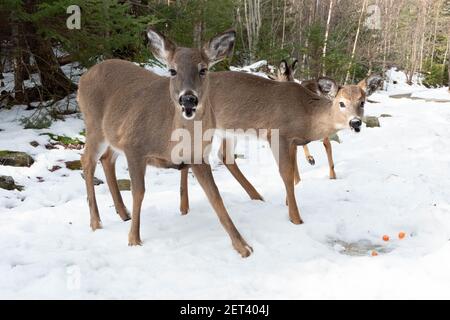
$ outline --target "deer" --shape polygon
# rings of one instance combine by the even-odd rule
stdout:
[[[211,172],[211,167],[204,160],[197,164],[194,153],[182,152],[180,161],[174,161],[172,152],[179,142],[171,140],[173,131],[181,128],[192,134],[195,122],[201,122],[203,129],[214,129],[216,125],[215,116],[210,104],[211,89],[209,69],[215,64],[233,54],[236,32],[231,30],[215,36],[200,49],[179,46],[153,28],[148,28],[147,35],[151,51],[160,62],[168,66],[170,77],[161,76],[127,61],[113,59],[97,64],[81,77],[77,97],[78,102],[83,115],[86,128],[86,140],[85,149],[81,159],[84,172],[90,216],[90,226],[93,231],[102,228],[94,187],[94,174],[98,159],[101,162],[117,213],[125,221],[129,220],[130,216],[119,191],[115,171],[115,162],[119,154],[124,154],[127,160],[131,181],[132,205],[131,226],[128,237],[128,244],[133,247],[142,245],[140,233],[140,214],[145,191],[145,176],[147,164],[160,168],[179,169],[190,167],[231,240],[233,246],[242,257],[249,257],[253,251],[236,228],[225,207]],[[207,150],[208,144],[202,142],[201,151]]]
[[[333,100],[339,87],[336,82],[336,81],[328,77],[323,76],[316,79],[303,81],[302,80],[301,85],[321,96],[330,100]],[[377,74],[373,74],[360,81],[358,84],[365,92],[367,98],[378,90],[383,87],[383,78]],[[290,67],[286,60],[282,60],[278,68],[277,77],[271,78],[280,81],[286,81],[294,82],[296,81],[294,77],[298,60],[295,59]],[[329,168],[329,175],[330,179],[336,179],[337,177],[334,165],[333,154],[331,142],[329,137],[324,137],[322,141],[326,151]],[[306,159],[311,165],[315,165],[315,160],[311,155],[307,146],[308,145],[303,146]],[[295,182],[296,186],[301,180],[297,162],[295,159]]]
[[[231,159],[230,154],[234,151],[227,146],[227,140],[223,139],[220,150],[226,150],[227,156],[219,152],[219,157],[222,158],[226,167],[247,192],[252,200],[259,200],[263,201],[263,199],[252,185],[241,172],[236,163],[227,163],[224,158]],[[340,88],[334,80],[328,77],[319,77],[318,79],[302,81],[301,85],[318,95],[330,100],[332,100],[336,97],[337,93]],[[298,63],[296,58],[290,66],[286,60],[282,60],[278,68],[276,76],[268,75],[269,79],[281,82],[290,82],[295,83],[296,81],[294,77]],[[180,211],[182,215],[186,215],[189,211],[188,180],[188,168],[181,169],[180,194]],[[366,93],[367,98],[383,85],[383,79],[376,74],[364,79],[358,84]],[[330,179],[337,179],[336,175],[332,149],[330,138],[327,136],[322,139],[327,156],[329,167],[329,175]],[[294,184],[297,185],[301,181],[297,161],[297,147],[294,146],[293,156],[294,176]],[[307,145],[303,145],[304,154],[306,159],[311,165],[315,165],[315,159],[311,154]]]
[[[235,162],[226,161],[226,159],[231,159],[233,155],[231,154],[234,150],[230,148],[230,144],[226,139],[222,139],[220,149],[219,158],[221,158],[223,163],[233,176],[242,186],[252,200],[257,200],[264,201],[263,197],[258,193],[254,187],[246,178],[242,173]],[[268,78],[272,80],[283,82],[295,82],[294,76],[298,60],[295,59],[290,67],[284,59],[280,64],[276,77],[269,75]],[[189,211],[188,176],[189,168],[185,168],[181,170],[180,189],[180,211],[182,215],[186,215]],[[311,154],[307,145],[303,146],[306,159],[311,165],[315,165],[315,160]],[[300,178],[296,158],[296,152],[295,154],[295,184],[299,184]],[[326,96],[325,91],[321,92],[322,85],[317,93],[317,94]]]
[[[328,77],[323,76],[315,80],[309,80],[301,82],[301,85],[308,89],[325,98],[332,100],[336,96],[336,92],[340,89],[336,82],[332,79]],[[383,80],[381,76],[374,74],[360,81],[358,85],[365,93],[366,99],[378,90],[383,87]],[[330,138],[329,136],[323,138],[323,143],[326,151],[329,167],[329,175],[330,179],[335,179],[337,178],[334,165],[333,153]],[[296,166],[295,172],[296,176],[296,185],[300,180],[300,178],[297,163]]]
[[[210,82],[211,90],[210,99],[216,118],[216,126],[218,130],[237,129],[246,130],[250,129],[263,130],[279,130],[278,148],[271,146],[279,168],[279,172],[285,186],[289,216],[290,221],[294,224],[303,224],[297,204],[294,191],[295,179],[294,164],[297,145],[304,145],[331,135],[343,129],[351,129],[357,133],[361,131],[366,94],[362,87],[358,85],[335,86],[332,91],[335,95],[332,101],[296,83],[275,81],[246,73],[227,71],[210,73]]]

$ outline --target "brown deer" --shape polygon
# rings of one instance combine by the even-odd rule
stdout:
[[[222,151],[219,155],[226,167],[241,185],[252,200],[263,200],[263,199],[249,181],[247,180],[238,167],[236,163],[230,163],[225,160],[227,159],[231,159],[231,153],[234,152],[225,139],[223,139],[220,150]],[[268,77],[272,80],[283,82],[295,82],[294,76],[298,60],[295,59],[291,67],[284,59],[280,64],[276,77],[269,75]],[[180,192],[180,212],[185,216],[189,211],[188,179],[188,168],[181,169]],[[307,145],[303,146],[306,159],[311,165],[315,165],[315,161],[310,153]],[[295,184],[299,184],[300,178],[296,158],[296,152],[295,154]],[[223,154],[224,151],[229,154]]]
[[[316,80],[310,80],[301,82],[301,85],[318,94],[328,99],[333,100],[339,88],[337,84],[333,79],[326,77],[320,77]],[[359,82],[358,85],[365,93],[367,98],[377,91],[383,87],[383,79],[378,75],[372,75],[364,79]],[[334,168],[334,164],[332,148],[331,142],[329,136],[323,138],[323,143],[326,151],[329,167],[329,172],[330,179],[336,179],[336,174]],[[296,164],[296,184],[300,179],[297,163]]]
[[[115,172],[115,161],[119,152],[123,152],[127,160],[131,180],[133,204],[131,229],[129,235],[129,245],[141,245],[140,228],[140,213],[145,191],[145,174],[147,164],[158,167],[180,169],[189,164],[207,196],[220,221],[230,237],[234,248],[244,257],[250,256],[252,250],[235,227],[227,212],[213,178],[210,166],[203,162],[197,164],[192,153],[182,153],[182,161],[174,164],[172,152],[177,142],[170,140],[174,130],[182,128],[192,133],[195,120],[200,121],[204,130],[215,127],[215,118],[209,102],[210,98],[210,77],[208,70],[212,65],[231,55],[234,47],[235,31],[228,31],[213,38],[201,49],[183,48],[176,45],[157,31],[149,29],[147,33],[151,49],[156,58],[168,66],[171,77],[162,77],[126,61],[118,60],[108,60],[93,67],[80,79],[77,99],[84,116],[86,127],[86,145],[82,160],[91,218],[91,228],[95,230],[102,227],[95,196],[93,179],[97,161],[101,161],[117,212],[123,220],[129,220],[129,215],[118,189]],[[209,146],[205,144],[201,145],[202,151]]]
[[[219,72],[210,74],[210,99],[216,118],[217,129],[268,130],[279,129],[278,159],[279,171],[285,185],[288,202],[290,220],[295,224],[301,224],[302,222],[295,198],[294,189],[294,157],[296,146],[303,145],[330,135],[342,129],[350,128],[358,133],[361,128],[364,111],[365,93],[361,87],[356,85],[349,85],[335,90],[335,98],[331,100],[325,98],[296,83],[274,81],[246,73],[236,72]],[[275,147],[273,154],[277,154]]]
[[[301,81],[301,85],[321,96],[328,99],[333,100],[339,88],[337,84],[333,79],[326,77],[320,77],[316,80]],[[364,79],[358,84],[366,93],[366,97],[368,97],[378,90],[383,87],[383,80],[381,76],[374,74]],[[296,66],[299,60],[295,59],[290,67],[286,60],[282,60],[278,69],[276,80],[281,81],[286,81],[295,82],[294,75],[296,71]],[[329,173],[330,179],[336,179],[336,174],[334,168],[334,162],[331,142],[329,137],[323,137],[323,143],[326,151],[329,167]],[[307,160],[311,165],[315,165],[315,160],[310,154],[308,147],[306,144],[303,148]],[[294,164],[295,170],[295,185],[301,181],[297,162],[296,159]],[[297,153],[295,152],[295,158]]]
[[[210,100],[215,113],[218,129],[238,128],[243,130],[254,129],[279,129],[279,135],[278,158],[279,171],[285,185],[288,200],[289,214],[290,220],[295,224],[301,224],[302,222],[295,198],[294,187],[294,156],[295,146],[304,145],[331,135],[342,129],[349,128],[359,133],[361,129],[366,95],[363,89],[356,85],[348,85],[336,90],[336,96],[332,101],[316,94],[296,83],[288,82],[278,82],[245,73],[235,72],[219,72],[210,74],[211,88]]]

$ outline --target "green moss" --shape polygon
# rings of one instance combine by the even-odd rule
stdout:
[[[73,138],[63,135],[65,136],[60,136],[55,134],[49,133],[43,133],[39,135],[46,135],[50,137],[50,139],[54,141],[54,142],[58,142],[66,146],[75,145],[84,145],[84,142],[80,140],[77,138]]]
[[[29,117],[30,118],[25,117],[21,118],[20,121],[22,125],[23,125],[25,129],[46,129],[50,127],[52,123],[51,119],[44,115],[37,115],[39,116]]]
[[[131,181],[127,179],[120,179],[117,181],[118,185],[120,191],[130,191],[131,189]]]
[[[69,170],[80,170],[82,169],[82,165],[80,160],[76,160],[74,161],[69,161],[65,162],[66,166]]]

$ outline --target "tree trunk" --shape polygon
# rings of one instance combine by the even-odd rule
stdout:
[[[450,93],[450,62],[448,65],[448,80],[449,78],[448,83],[449,91]]]
[[[61,70],[57,59],[54,54],[50,41],[41,37],[37,32],[36,26],[30,21],[24,23],[24,27],[28,46],[30,51],[33,55],[40,77],[43,92],[45,95],[49,95],[56,99],[62,98],[70,94],[76,90],[77,86],[69,79],[65,75]],[[35,0],[29,0],[24,2],[27,13],[35,13],[37,1]]]
[[[14,52],[13,65],[14,63],[14,96],[16,103],[21,104],[25,103],[26,99],[25,100],[24,82],[24,78],[23,55],[24,45],[23,36],[21,35],[20,24],[15,22],[12,26],[12,37],[15,49]]]
[[[431,55],[431,64],[430,68],[432,69],[434,62],[436,45],[437,33],[437,29],[438,25],[439,17],[440,2],[438,2],[437,6],[436,4],[434,27],[432,46]]]
[[[198,20],[196,20],[194,24],[193,37],[193,43],[194,47],[199,48],[201,48],[203,40],[203,33],[204,27],[203,14],[204,16],[203,8],[204,4],[203,1],[201,1],[197,10],[196,11],[196,15]]]
[[[351,68],[355,57],[356,49],[360,32],[362,22],[363,16],[364,18],[366,8],[367,0],[364,0],[363,3],[360,16],[359,18],[357,31],[354,42],[351,57],[350,62],[348,66],[345,80],[345,84],[347,84],[350,77]]]
[[[443,62],[442,79],[444,79],[444,75],[445,75],[447,59],[450,47],[450,37],[447,38],[447,43],[446,50],[444,56]],[[445,81],[442,81],[442,85],[443,83]],[[450,63],[449,64],[450,66]]]
[[[284,0],[283,17],[282,35],[281,45],[281,49],[285,48],[284,47],[285,42],[286,24],[286,18],[287,4],[287,0]]]
[[[262,21],[261,16],[261,0],[244,0],[244,13],[246,24],[248,43],[250,57],[250,62],[254,62],[256,55]]]
[[[194,35],[193,46],[197,48],[201,48],[202,40],[202,36],[203,24],[200,20],[199,22],[195,23],[194,28]]]
[[[329,36],[330,24],[333,6],[333,0],[330,0],[330,4],[329,8],[327,21],[326,28],[325,36],[324,40],[322,58],[322,76],[326,76],[326,62],[325,62],[327,50],[328,40]]]

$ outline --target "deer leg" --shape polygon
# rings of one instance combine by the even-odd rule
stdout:
[[[307,161],[312,165],[315,165],[315,160],[314,158],[310,153],[309,149],[307,145],[304,145],[303,147],[305,156]]]
[[[234,157],[234,150],[227,145],[226,139],[223,139],[221,148],[219,153],[219,157],[221,157],[224,164],[229,171],[233,176],[240,184],[244,189],[252,200],[259,200],[264,201],[263,197],[261,196],[253,186],[246,178],[242,173],[236,163]]]
[[[292,158],[292,148],[290,143],[284,139],[280,137],[279,146],[279,160],[278,158],[279,171],[285,185],[287,197],[287,201],[289,212],[289,217],[292,223],[297,224],[302,224],[303,222],[300,216],[295,197],[294,186],[294,170]]]
[[[204,164],[200,165],[193,165],[192,169],[199,183],[206,194],[222,225],[230,237],[233,246],[240,254],[243,258],[250,256],[253,250],[242,237],[230,218],[224,205],[218,189],[216,185],[209,165]]]
[[[82,166],[84,174],[85,182],[86,186],[88,203],[90,211],[90,226],[93,231],[95,231],[102,228],[101,221],[97,204],[95,193],[94,180],[94,176],[97,163],[98,159],[98,154],[99,144],[95,144],[90,142],[92,140],[88,139],[87,140],[84,152],[81,158]]]
[[[298,185],[300,183],[301,179],[299,171],[299,169],[297,161],[297,146],[293,144],[292,144],[291,148],[292,164],[294,168],[294,185]]]
[[[181,170],[180,193],[180,211],[182,215],[186,215],[189,211],[189,207],[188,186],[188,175],[189,169],[185,168]]]
[[[327,136],[325,139],[324,137],[323,143],[326,150],[328,161],[330,172],[330,179],[336,179],[336,174],[334,168],[334,164],[332,150],[332,146],[329,138]]]
[[[297,147],[295,144],[291,144],[291,146],[289,150],[290,154],[290,157],[292,161],[292,166],[294,169],[294,187],[299,184],[301,180],[300,176],[299,169],[297,161]],[[286,206],[288,206],[288,198],[286,194]]]
[[[103,155],[100,160],[104,171],[109,189],[112,196],[115,208],[120,217],[124,222],[130,220],[130,215],[124,204],[117,182],[115,167],[117,157],[112,149],[108,147],[108,149]]]
[[[142,245],[140,234],[140,219],[141,207],[145,192],[145,181],[146,163],[143,157],[134,155],[126,154],[127,158],[131,182],[132,195],[133,199],[132,220],[131,228],[129,234],[129,245],[132,246]]]

